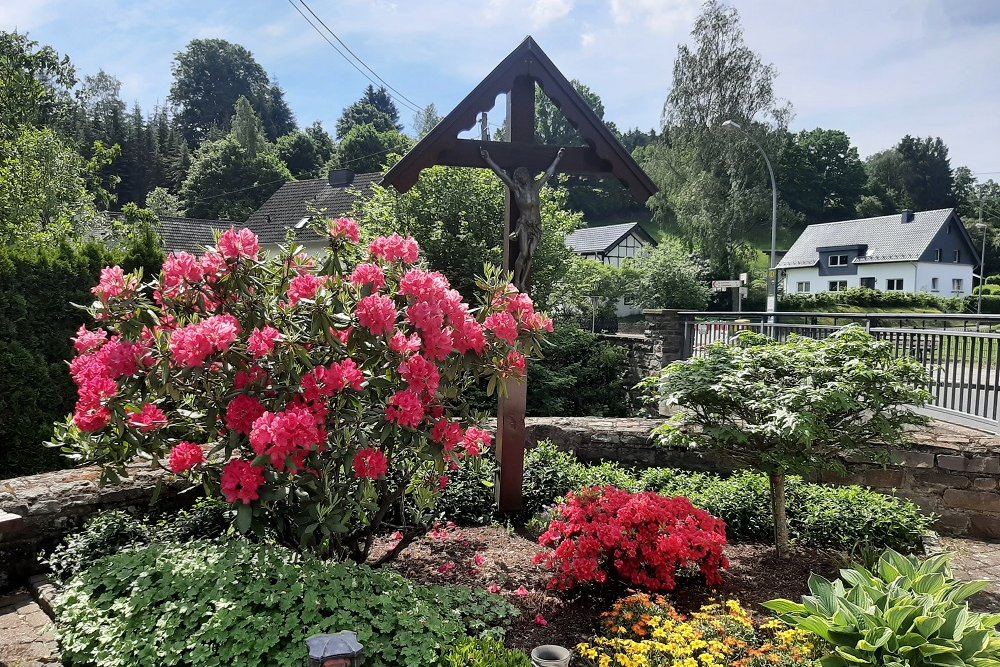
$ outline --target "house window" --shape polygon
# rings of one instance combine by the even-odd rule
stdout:
[[[876,280],[873,276],[868,278],[860,278],[860,286],[863,288],[872,289],[876,289]]]
[[[846,266],[848,263],[848,255],[831,255],[828,260],[828,264],[830,267],[839,266]]]
[[[959,278],[954,278],[956,279],[952,279],[952,293],[964,293],[963,284],[963,279]]]
[[[931,291],[935,292],[939,291],[939,279],[936,277],[932,277],[931,280]]]
[[[800,293],[806,292],[810,292],[810,281],[801,281],[796,283],[796,291]]]
[[[903,279],[887,279],[886,283],[886,287],[887,291],[903,291]]]
[[[829,291],[842,291],[847,289],[847,280],[843,280],[839,281],[829,281]]]
[[[941,262],[943,253],[942,249],[939,248],[935,250],[935,257],[934,261],[937,262]]]
[[[953,262],[958,263],[960,260],[960,250],[956,249],[957,250],[954,250],[953,258]]]

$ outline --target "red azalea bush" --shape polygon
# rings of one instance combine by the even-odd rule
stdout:
[[[458,459],[478,455],[491,444],[491,434],[477,427],[462,397],[463,391],[486,377],[494,388],[505,377],[524,376],[524,353],[534,353],[551,322],[494,270],[487,268],[477,307],[469,306],[441,274],[417,266],[419,249],[413,238],[381,237],[365,249],[358,247],[360,232],[354,220],[338,219],[328,227],[329,248],[323,257],[310,257],[294,245],[266,258],[251,230],[227,230],[201,257],[182,252],[168,256],[159,279],[143,286],[140,276],[109,266],[93,291],[98,300],[89,308],[97,327],[78,331],[71,371],[80,396],[74,414],[59,431],[64,449],[78,460],[101,464],[111,478],[123,473],[127,461],[140,454],[219,493],[236,508],[239,528],[270,526],[286,541],[327,554],[365,559],[377,529],[389,513],[408,507],[417,523],[432,509]]]
[[[684,497],[670,498],[649,492],[635,494],[612,487],[594,487],[567,494],[565,502],[556,508],[555,518],[539,540],[540,545],[552,550],[536,556],[534,562],[554,572],[548,588],[564,590],[590,582],[603,583],[612,576],[630,585],[640,586],[652,591],[669,591],[675,587],[678,571],[699,569],[709,587],[722,584],[720,568],[729,567],[723,552],[726,541],[724,522],[695,507]]]

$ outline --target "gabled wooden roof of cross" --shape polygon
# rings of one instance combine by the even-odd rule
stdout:
[[[485,168],[479,149],[485,148],[496,163],[507,170],[522,166],[537,173],[545,170],[552,162],[560,147],[537,144],[534,137],[534,92],[536,83],[587,143],[587,147],[566,147],[558,171],[562,173],[616,177],[627,187],[635,199],[642,203],[657,192],[657,187],[534,40],[528,36],[440,122],[385,174],[381,184],[393,186],[399,192],[407,192],[416,182],[422,169],[436,165]],[[508,120],[511,125],[511,142],[459,139],[458,134],[476,125],[479,114],[493,108],[500,93],[508,94]]]

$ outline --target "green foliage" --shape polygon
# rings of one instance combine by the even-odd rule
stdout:
[[[817,128],[809,131],[803,130],[796,134],[789,133],[779,156],[778,171],[781,175],[780,194],[794,210],[802,214],[808,223],[850,219],[855,217],[856,209],[866,182],[867,176],[856,146],[852,145],[850,138],[844,131]]]
[[[495,496],[495,483],[498,467],[495,457],[490,454],[474,458],[467,458],[462,461],[457,469],[452,472],[447,485],[437,504],[437,510],[448,519],[464,525],[485,525],[497,518],[497,512]]]
[[[628,363],[626,349],[602,341],[599,336],[583,330],[574,322],[559,322],[546,340],[550,344],[543,348],[544,357],[528,366],[528,383],[527,414],[537,416],[601,416],[622,417],[631,415],[631,403],[628,392],[631,384],[627,379]]]
[[[69,105],[69,91],[76,83],[75,71],[68,56],[60,56],[51,46],[44,46],[17,32],[0,31],[0,127],[0,142],[11,140],[26,126],[40,126],[55,122]]]
[[[322,148],[307,132],[297,131],[280,137],[277,141],[276,146],[278,156],[286,165],[294,178],[299,179],[310,179],[319,177],[325,164],[329,159],[330,155],[323,156]]]
[[[440,116],[434,103],[429,103],[427,106],[422,108],[419,112],[415,113],[412,125],[413,131],[417,139],[420,139],[428,133],[442,120],[442,116]]]
[[[491,638],[465,640],[447,652],[439,663],[440,667],[532,667],[530,656],[519,651],[506,649],[501,641]]]
[[[981,312],[984,314],[1000,314],[1000,295],[995,295],[987,293],[982,297],[981,304]],[[971,313],[975,313],[980,304],[979,297],[966,297],[964,301],[964,312]]]
[[[158,218],[165,217],[184,217],[183,205],[177,196],[162,187],[155,188],[146,195],[146,208],[153,212]]]
[[[98,280],[102,266],[121,264],[129,270],[142,267],[147,275],[158,272],[163,258],[159,240],[148,231],[113,251],[98,243],[76,243],[66,240],[50,244],[24,244],[0,246],[0,479],[65,467],[65,462],[55,450],[46,448],[41,444],[52,437],[52,425],[72,409],[76,393],[69,376],[67,362],[72,354],[72,337],[85,320],[85,314],[72,304],[89,304],[94,299],[88,288]]]
[[[1000,634],[996,630],[1000,615],[988,615],[970,612],[965,599],[989,587],[989,581],[959,582],[953,578],[949,565],[950,555],[944,554],[922,560],[885,550],[872,571],[860,565],[841,570],[841,578],[831,582],[814,573],[809,580],[810,595],[803,596],[801,604],[782,599],[770,601],[763,606],[777,612],[784,622],[818,636],[830,646],[830,653],[819,660],[822,667],[846,667],[857,664],[897,667],[1000,667]]]
[[[574,319],[588,320],[596,314],[597,319],[615,317],[618,301],[625,296],[628,289],[628,279],[633,275],[620,268],[574,255],[568,263],[566,272],[560,281],[554,285],[551,301],[559,310],[561,314]]]
[[[688,251],[678,242],[665,238],[658,246],[641,254],[638,259],[626,263],[626,291],[635,303],[644,308],[674,308],[702,310],[707,306],[711,295],[710,288],[702,267]]]
[[[399,122],[399,112],[394,102],[385,87],[376,88],[369,84],[360,99],[345,108],[335,126],[337,138],[343,141],[354,127],[365,125],[372,125],[377,133],[388,132],[402,133],[403,127]]]
[[[189,172],[180,192],[187,214],[192,217],[243,221],[263,204],[285,181],[291,180],[292,176],[264,135],[260,120],[253,111],[246,99],[240,98],[233,120],[231,133],[222,139],[204,142],[196,152]]]
[[[948,299],[927,293],[913,293],[898,291],[883,291],[866,288],[851,288],[846,290],[831,292],[821,292],[813,294],[786,294],[781,297],[778,304],[779,310],[793,312],[823,312],[835,306],[844,305],[875,309],[886,308],[908,308],[937,309],[943,312],[955,312],[961,310],[961,299]]]
[[[237,100],[243,96],[251,102],[256,113],[261,118],[269,140],[273,141],[295,129],[294,119],[284,99],[282,90],[272,83],[265,70],[243,46],[220,39],[196,39],[191,41],[183,51],[176,54],[172,68],[173,79],[169,96],[171,103],[177,107],[176,121],[184,137],[192,146],[206,139],[212,131],[228,132]]]
[[[872,198],[862,211],[859,205],[859,213],[866,215],[894,214],[905,207],[915,210],[929,210],[954,206],[957,200],[953,191],[954,179],[948,155],[948,148],[939,137],[921,139],[906,134],[896,146],[870,156],[864,165],[867,174],[866,195]]]
[[[103,667],[146,664],[191,666],[236,665],[296,666],[303,664],[306,637],[351,628],[365,647],[366,665],[380,667],[436,664],[443,653],[467,636],[500,635],[518,611],[501,597],[462,587],[416,585],[394,573],[346,563],[333,563],[296,555],[278,547],[235,541],[220,544],[197,542],[186,545],[149,545],[99,560],[69,581],[56,603],[57,629],[64,664]]]
[[[356,173],[382,172],[390,154],[404,155],[411,145],[411,140],[396,129],[380,130],[373,124],[360,124],[352,127],[342,138],[334,159],[329,166],[336,168],[346,168]]]
[[[401,196],[390,189],[374,186],[370,197],[359,205],[358,219],[367,233],[412,235],[420,244],[421,251],[431,268],[444,274],[455,289],[467,296],[475,292],[475,278],[482,273],[484,263],[499,265],[502,259],[502,231],[504,227],[504,191],[502,182],[486,169],[447,168],[438,166],[423,170],[415,186]],[[565,235],[580,226],[582,216],[565,210],[565,191],[544,187],[541,194],[542,205],[543,235],[533,260],[531,295],[538,309],[546,309],[553,305],[552,293],[554,285],[563,278],[574,254],[565,246]]]

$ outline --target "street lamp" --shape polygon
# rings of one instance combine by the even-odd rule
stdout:
[[[777,192],[775,176],[771,163],[761,144],[740,125],[732,120],[727,120],[720,124],[722,128],[728,131],[740,131],[755,145],[764,158],[770,177],[772,192],[772,218],[771,241],[770,260],[767,281],[767,312],[772,313],[776,311],[777,278],[776,267],[777,206]]]
[[[987,230],[987,225],[978,222],[975,227],[981,230],[983,235],[982,244],[980,274],[980,280],[977,303],[977,314],[981,314],[981,307],[983,294],[985,283],[985,272],[984,268],[985,264],[985,253]]]

